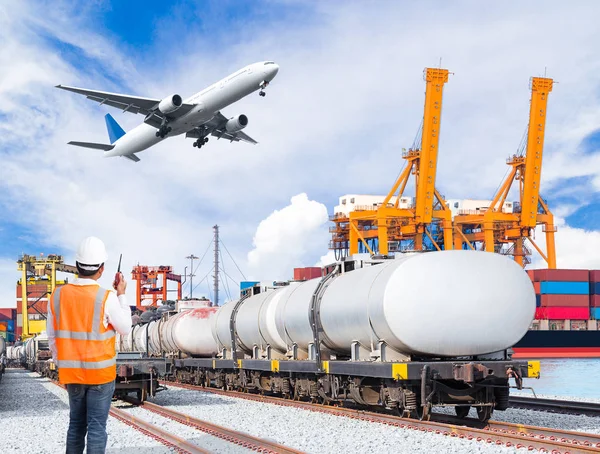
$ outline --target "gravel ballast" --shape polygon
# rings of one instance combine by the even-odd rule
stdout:
[[[412,430],[404,429],[296,408],[252,401],[244,399],[173,387],[168,387],[168,390],[160,392],[152,401],[156,403],[186,414],[262,438],[267,438],[308,453],[338,453],[343,454],[392,453],[430,453],[434,452],[455,453],[510,453],[527,451],[481,443]]]
[[[68,396],[66,391],[35,373],[17,369],[7,369],[0,385],[1,444],[0,451],[4,454],[41,454],[64,453],[69,419]],[[108,440],[106,453],[162,454],[175,451],[110,416],[107,423]]]

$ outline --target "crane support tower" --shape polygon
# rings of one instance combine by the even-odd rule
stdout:
[[[44,318],[43,325],[45,328],[45,320],[47,312],[47,302],[48,298],[57,286],[63,285],[68,281],[57,281],[57,272],[69,273],[77,275],[77,270],[75,266],[65,264],[63,256],[54,254],[35,256],[23,254],[17,261],[17,270],[22,273],[19,284],[21,289],[21,313],[22,325],[21,338],[26,339],[41,330],[31,330],[29,316],[32,309]],[[45,304],[46,310],[41,306],[42,299]],[[46,330],[43,327],[41,331]],[[30,305],[31,298],[33,300]],[[33,289],[36,291],[29,291]]]
[[[177,299],[182,299],[182,282],[181,275],[174,274],[171,266],[146,266],[137,264],[132,271],[132,279],[137,281],[136,290],[136,307],[142,310],[148,306],[152,306],[156,307],[159,300],[163,301],[168,300],[168,281],[177,282]]]
[[[401,156],[406,160],[406,165],[382,203],[375,206],[357,206],[349,214],[335,213],[331,219],[334,224],[330,229],[332,236],[330,247],[338,257],[348,253],[352,255],[358,253],[360,242],[371,255],[387,255],[398,250],[453,249],[452,213],[435,187],[441,122],[443,89],[448,80],[449,70],[437,68],[425,68],[424,75],[426,86],[421,142],[417,143]],[[415,180],[415,194],[414,203],[399,205],[411,175]]]
[[[553,79],[534,76],[531,80],[531,96],[528,131],[525,151],[516,153],[506,161],[511,168],[508,176],[501,185],[488,208],[482,213],[460,212],[454,219],[454,225],[458,235],[455,236],[455,248],[483,249],[489,252],[495,252],[513,256],[515,261],[522,266],[529,264],[531,252],[527,246],[526,241],[530,242],[547,263],[548,268],[556,269],[555,232],[554,217],[540,194],[543,150],[546,122],[548,96],[553,87]],[[506,212],[505,204],[515,180],[519,182],[519,204],[513,204],[513,212]],[[532,233],[537,225],[541,225],[546,237],[546,254],[541,250],[532,237]]]

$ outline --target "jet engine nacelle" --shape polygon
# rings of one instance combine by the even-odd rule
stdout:
[[[237,116],[230,119],[226,124],[225,128],[227,132],[237,132],[245,128],[248,124],[248,118],[245,114],[241,114]]]
[[[158,106],[158,108],[162,114],[169,114],[174,112],[181,107],[182,103],[182,99],[180,95],[174,94],[161,100]]]

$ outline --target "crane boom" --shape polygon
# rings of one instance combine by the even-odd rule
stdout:
[[[553,85],[553,80],[548,78],[532,77],[531,89],[532,93],[531,98],[527,145],[525,167],[525,172],[523,184],[523,193],[521,211],[521,223],[522,227],[536,228],[537,220],[542,163],[543,149],[546,123],[548,94],[552,91]]]
[[[427,68],[425,73],[426,89],[424,108],[423,128],[418,175],[415,206],[416,210],[415,214],[417,223],[427,224],[432,223],[438,151],[441,120],[443,88],[448,81],[449,71],[445,69]]]

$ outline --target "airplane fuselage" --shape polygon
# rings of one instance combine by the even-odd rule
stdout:
[[[272,62],[258,62],[245,67],[190,97],[184,100],[184,103],[194,105],[194,108],[184,115],[169,122],[170,131],[167,137],[156,137],[156,127],[143,123],[126,133],[114,143],[114,148],[104,153],[105,157],[125,156],[142,151],[170,137],[186,133],[208,122],[222,109],[238,101],[244,97],[260,89],[264,82],[270,82],[277,74],[278,66]]]

